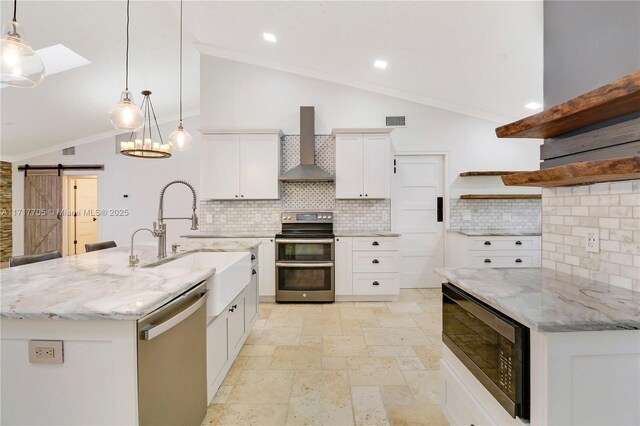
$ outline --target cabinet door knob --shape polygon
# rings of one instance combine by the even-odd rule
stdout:
[[[235,305],[232,305],[232,307],[234,310],[237,309],[238,305],[237,304],[233,304]]]
[[[489,241],[485,241],[484,244],[486,246],[490,246],[491,244],[491,242]]]
[[[361,197],[364,195],[360,194],[358,195]]]
[[[235,195],[235,198],[238,198],[238,195]]]
[[[516,240],[515,245],[522,245],[522,242],[521,241],[517,241]]]
[[[368,197],[368,194],[365,194],[365,197]]]
[[[235,308],[231,307],[229,310],[229,312],[234,312]]]
[[[240,195],[240,197],[244,197],[244,195]]]
[[[519,258],[514,261],[517,263],[522,263],[523,262],[522,259]]]
[[[488,258],[484,260],[484,263],[491,263],[491,259],[488,259]]]
[[[372,263],[375,264],[376,264],[380,263],[378,259],[373,259]]]
[[[256,275],[257,273],[257,272],[254,268],[252,271],[252,275]]]
[[[374,281],[372,284],[372,285],[377,286],[379,286],[379,282],[378,281]]]
[[[379,246],[379,242],[375,241],[372,243],[372,246]]]
[[[251,258],[252,261],[256,259],[255,255],[253,254],[252,253]]]

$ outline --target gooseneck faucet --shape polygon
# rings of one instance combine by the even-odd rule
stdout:
[[[129,258],[129,267],[136,267],[139,263],[140,262],[138,256],[134,254],[134,238],[136,234],[140,231],[147,231],[151,233],[154,237],[158,237],[159,235],[154,231],[148,228],[141,228],[135,231],[134,231],[131,237],[131,250]]]
[[[161,190],[160,195],[157,225],[154,221],[154,231],[158,237],[158,258],[161,259],[166,257],[166,227],[165,220],[191,220],[191,230],[198,230],[198,218],[196,212],[196,206],[197,198],[195,188],[189,183],[182,180],[174,180],[165,185]],[[174,184],[182,184],[188,187],[191,191],[193,196],[192,207],[192,213],[191,217],[163,217],[163,209],[164,195],[167,188]]]

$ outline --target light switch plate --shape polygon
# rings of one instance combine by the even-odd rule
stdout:
[[[600,252],[599,229],[588,229],[586,235],[586,244],[585,248],[587,252],[598,253]]]
[[[33,364],[63,364],[63,340],[30,340],[28,345],[29,351],[29,362]]]

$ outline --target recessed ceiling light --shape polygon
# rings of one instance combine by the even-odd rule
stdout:
[[[542,107],[542,104],[533,101],[528,103],[525,106],[525,108],[532,110],[536,110]]]
[[[388,64],[387,61],[379,59],[376,59],[374,63],[374,67],[381,69],[386,69]]]
[[[264,40],[272,43],[276,43],[277,41],[277,39],[275,35],[271,33],[264,32],[263,35]]]

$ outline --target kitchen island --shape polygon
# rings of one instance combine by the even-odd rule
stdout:
[[[640,293],[599,283],[543,268],[447,268],[436,270],[445,280],[470,297],[460,304],[471,308],[459,310],[454,318],[445,312],[443,330],[443,356],[441,361],[442,409],[451,424],[550,425],[640,424],[640,408],[637,403],[640,398]],[[498,402],[498,398],[488,390],[492,388],[472,364],[480,362],[474,355],[475,342],[460,351],[448,336],[470,342],[477,337],[462,324],[484,305],[485,311],[506,317],[508,322],[517,325],[529,335],[528,344],[524,345],[522,364],[526,375],[523,386],[530,391],[530,415],[528,419],[512,418]],[[500,326],[487,320],[488,329],[500,330]],[[500,377],[503,369],[503,350],[500,346]],[[512,370],[511,361],[507,361],[508,375]]]
[[[203,416],[208,402],[237,354],[234,350],[227,350],[227,323],[231,324],[233,349],[241,347],[257,315],[257,283],[251,256],[257,246],[230,240],[223,244],[189,242],[178,252],[159,262],[156,257],[156,246],[151,244],[135,245],[135,251],[142,260],[137,268],[128,267],[129,248],[115,248],[2,270],[0,274],[0,324],[1,328],[2,424],[143,424],[141,391],[162,377],[157,375],[146,382],[141,377],[148,367],[141,357],[142,348],[150,342],[160,342],[169,335],[181,343],[156,349],[156,362],[170,357],[175,348],[179,355],[198,355],[198,382],[192,386],[199,388]],[[179,336],[177,322],[197,321],[200,333]],[[184,312],[175,310],[155,321],[153,315],[184,300],[187,307]],[[217,341],[212,345],[206,339],[214,331]],[[235,316],[224,308],[234,305]],[[186,304],[187,296],[198,303]],[[141,330],[145,320],[152,323]],[[48,352],[48,347],[54,347],[56,352]]]

